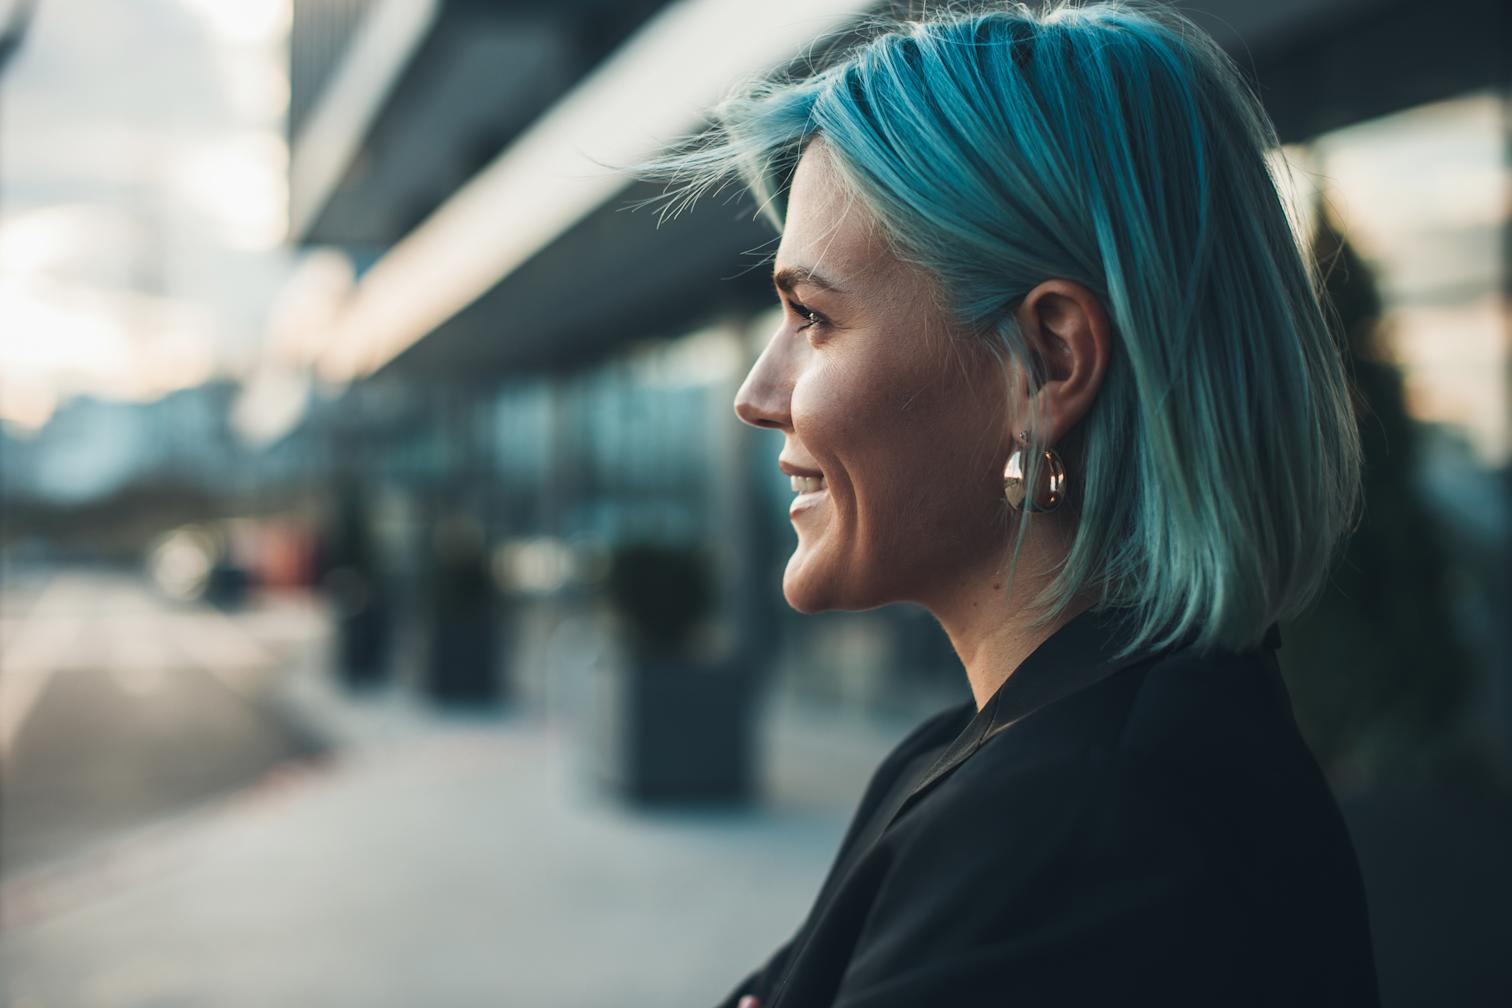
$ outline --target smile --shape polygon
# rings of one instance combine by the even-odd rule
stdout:
[[[826,488],[824,477],[790,476],[792,490],[796,493],[802,494],[820,491]]]
[[[793,476],[792,485],[796,494],[789,507],[789,518],[796,518],[799,514],[816,508],[828,498],[827,485],[822,477],[807,477]]]

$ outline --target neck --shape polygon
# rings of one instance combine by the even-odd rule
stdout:
[[[926,605],[948,636],[967,673],[976,706],[979,711],[1028,656],[1063,625],[1093,605],[1098,595],[1089,590],[1074,598],[1054,620],[1042,626],[1033,626],[1031,601],[1049,584],[1069,545],[1057,524],[1037,518],[1025,538],[1013,583],[1008,583],[1006,551],[999,562],[989,562],[968,573]]]

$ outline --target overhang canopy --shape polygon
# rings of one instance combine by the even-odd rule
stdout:
[[[726,0],[684,0],[668,7],[408,236],[364,277],[321,366],[328,378],[350,381],[384,369],[391,374],[458,382],[532,369],[569,367],[639,338],[677,333],[721,306],[745,306],[771,297],[766,271],[749,252],[770,252],[776,237],[751,218],[751,208],[707,200],[687,216],[658,230],[654,213],[623,211],[639,190],[625,191],[623,178],[572,155],[585,152],[613,161],[634,161],[654,138],[665,142],[690,131],[734,78],[779,64],[824,31],[840,32],[872,5],[863,2],[772,0],[758,17]],[[1427,14],[1418,0],[1279,0],[1263,5],[1240,0],[1209,0],[1181,7],[1226,46],[1253,77],[1284,141],[1297,141],[1364,119],[1507,80],[1500,6],[1493,0],[1450,0]],[[687,54],[713,52],[728,59],[687,59]]]
[[[300,244],[333,244],[363,251],[385,249],[414,228],[493,158],[665,0],[528,0],[503,3],[480,0],[367,0],[358,18],[347,14],[344,23],[307,26],[311,33],[350,32],[345,44],[304,57],[310,61],[334,60],[330,68],[294,66],[293,82],[316,89],[313,95],[300,95],[291,111],[290,234]],[[295,45],[296,61],[305,47]]]

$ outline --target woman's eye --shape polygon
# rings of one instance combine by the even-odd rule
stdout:
[[[804,320],[804,324],[797,327],[800,331],[823,324],[824,320],[822,316],[803,305],[792,301],[792,311],[800,318]]]

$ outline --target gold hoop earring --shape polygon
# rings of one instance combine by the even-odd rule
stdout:
[[[1009,505],[1017,511],[1047,512],[1055,510],[1063,500],[1066,484],[1066,473],[1060,457],[1052,448],[1042,448],[1039,453],[1042,465],[1049,475],[1044,494],[1037,494],[1031,499],[1027,491],[1025,453],[1028,448],[1028,431],[1022,431],[1017,436],[1021,446],[1014,449],[1006,463],[1003,476],[1003,493]]]

